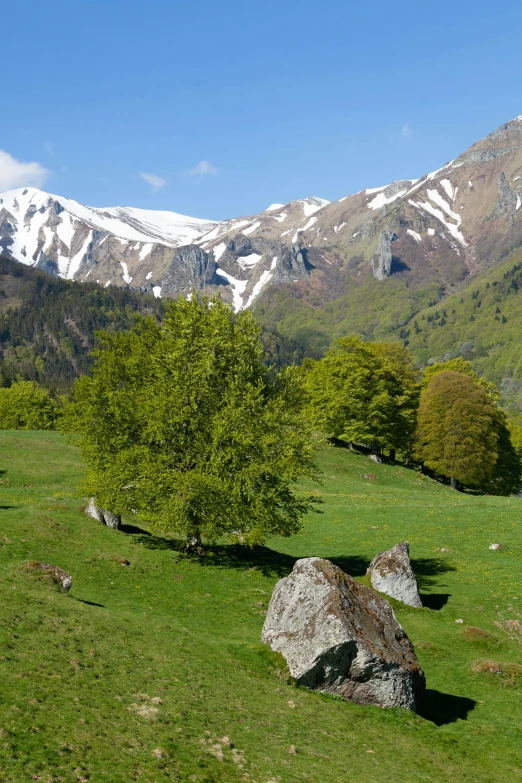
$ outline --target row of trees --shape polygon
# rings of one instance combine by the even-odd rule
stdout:
[[[62,414],[62,427],[78,440],[89,470],[84,489],[101,506],[121,515],[135,513],[151,528],[186,536],[197,548],[202,534],[211,539],[224,534],[248,544],[262,543],[270,533],[289,535],[299,529],[301,516],[313,507],[314,498],[295,489],[299,477],[316,477],[313,428],[389,455],[413,459],[452,482],[503,495],[519,490],[521,467],[515,436],[498,404],[496,388],[477,376],[470,364],[461,359],[428,367],[421,378],[408,351],[398,344],[366,343],[357,337],[343,338],[320,361],[304,360],[302,367],[290,366],[277,372],[266,366],[260,328],[249,311],[236,315],[218,298],[193,298],[168,303],[162,325],[153,317],[140,318],[136,327],[127,332],[100,333],[92,376],[80,377]],[[0,426],[52,427],[58,412],[49,395],[25,381],[0,390]]]
[[[499,395],[494,385],[477,376],[471,364],[460,358],[427,367],[421,377],[407,349],[397,344],[365,343],[358,336],[340,339],[321,361],[304,360],[303,367],[308,395],[308,412],[313,425],[350,442],[368,445],[373,451],[388,453],[393,459],[397,451],[407,458],[417,460],[437,474],[448,478],[453,487],[464,485],[497,494],[510,494],[520,490],[522,469],[520,455],[521,427],[508,421],[505,413],[498,405]]]

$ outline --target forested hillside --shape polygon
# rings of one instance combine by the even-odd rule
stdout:
[[[460,292],[454,294],[432,307],[422,311],[403,328],[395,331],[396,336],[402,339],[420,363],[425,364],[431,361],[452,358],[459,355],[473,362],[477,370],[499,386],[505,400],[512,406],[522,408],[522,288],[522,253],[518,252],[506,263],[475,280]]]
[[[165,308],[165,300],[127,288],[112,286],[105,288],[95,283],[83,283],[68,281],[0,256],[0,386],[9,386],[14,380],[32,380],[48,388],[56,394],[68,391],[74,379],[90,371],[93,361],[91,353],[95,345],[97,329],[111,332],[126,331],[134,324],[136,315],[152,315],[161,321]],[[268,363],[279,365],[299,362],[307,352],[296,341],[281,336],[274,331],[265,330],[262,336]]]
[[[133,322],[137,313],[161,318],[164,308],[163,302],[150,295],[140,294],[127,289],[112,287],[105,289],[94,283],[77,283],[63,280],[0,256],[0,385],[8,385],[16,379],[33,380],[58,393],[68,390],[75,377],[90,370],[92,361],[91,352],[95,342],[95,331],[102,329],[113,331],[127,330]]]
[[[318,307],[308,292],[302,291],[302,296],[296,295],[296,290],[275,289],[266,295],[256,313],[267,329],[276,326],[282,334],[301,343],[312,354],[323,354],[335,339],[345,335],[358,334],[369,340],[398,340],[409,348],[420,365],[460,356],[472,361],[478,372],[499,385],[505,402],[512,408],[522,409],[522,298],[519,293],[522,286],[522,254],[519,249],[509,253],[501,264],[471,278],[455,292],[446,297],[441,286],[432,284],[412,290],[400,274],[390,278],[385,286],[369,277],[346,285],[345,292],[322,307]]]

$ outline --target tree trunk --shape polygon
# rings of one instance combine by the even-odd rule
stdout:
[[[187,543],[185,549],[186,551],[198,554],[202,554],[204,551],[201,540],[201,535],[199,529],[195,528],[191,534],[187,538]]]
[[[390,453],[389,456],[390,460],[394,462],[395,460],[396,454],[396,450],[394,449],[390,449]]]
[[[451,488],[455,490],[459,489],[458,488],[458,484],[456,479],[452,476],[450,479]]]

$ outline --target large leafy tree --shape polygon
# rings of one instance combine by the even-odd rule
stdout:
[[[497,436],[497,460],[492,474],[487,480],[483,481],[480,488],[491,494],[506,495],[517,493],[520,489],[522,482],[522,446],[522,428],[513,421],[509,421],[504,411],[497,406],[496,410],[495,429]],[[457,357],[446,362],[436,363],[425,368],[421,384],[422,388],[426,389],[433,378],[442,372],[453,371],[463,374],[471,378],[484,389],[496,405],[500,399],[500,394],[495,384],[483,377],[478,375],[471,362],[465,360],[461,357]]]
[[[9,388],[0,388],[0,429],[30,429],[35,430],[54,429],[59,413],[57,404],[50,396],[48,390],[40,387],[36,384],[29,381],[14,382]]]
[[[415,425],[415,414],[418,401],[418,392],[415,369],[407,352],[402,346],[383,343],[366,343],[357,337],[340,338],[321,361],[306,364],[306,380],[309,397],[310,416],[314,425],[333,435],[353,442],[367,444],[376,449],[393,452],[397,449],[407,451],[410,445]]]
[[[217,298],[199,300],[194,293],[189,301],[182,299],[168,305],[162,326],[151,319],[142,319],[130,333],[101,334],[92,378],[84,377],[76,382],[67,416],[67,430],[80,434],[80,447],[90,469],[85,488],[101,506],[120,514],[133,511],[150,527],[189,537],[196,545],[202,534],[211,539],[227,533],[251,545],[262,542],[270,534],[290,535],[299,529],[301,516],[312,506],[310,497],[297,493],[294,482],[301,476],[315,477],[314,446],[303,411],[303,390],[299,371],[289,367],[276,376],[264,366],[260,330],[248,311],[235,316],[230,308]]]
[[[479,487],[493,478],[499,455],[498,410],[494,401],[482,385],[467,374],[449,370],[434,375],[421,395],[414,449],[415,456],[436,472],[449,478],[453,487],[459,482],[468,486]]]
[[[421,385],[424,390],[427,387],[433,377],[438,374],[449,371],[458,372],[468,376],[481,385],[496,402],[501,397],[495,384],[481,376],[474,370],[472,363],[460,357],[456,357],[445,362],[438,362],[425,367],[422,378]]]

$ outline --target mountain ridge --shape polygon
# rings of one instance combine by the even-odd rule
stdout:
[[[399,180],[384,186],[364,189],[331,202],[316,197],[272,205],[259,214],[213,222],[172,213],[121,207],[94,208],[28,187],[0,195],[0,251],[9,257],[69,279],[132,287],[161,296],[187,295],[192,288],[218,291],[237,311],[263,302],[270,290],[286,287],[314,298],[320,306],[333,299],[345,287],[360,277],[370,277],[382,283],[397,276],[414,290],[436,283],[446,292],[487,266],[504,240],[522,241],[522,114],[497,129],[444,166],[417,179]]]

